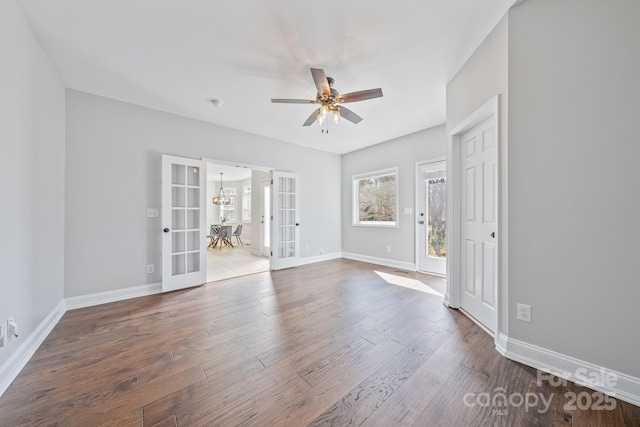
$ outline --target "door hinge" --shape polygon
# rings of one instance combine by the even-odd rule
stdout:
[[[273,256],[273,252],[271,250],[270,255],[271,256]]]
[[[274,183],[273,178],[271,181],[271,185],[275,184]]]

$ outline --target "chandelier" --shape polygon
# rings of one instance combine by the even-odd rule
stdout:
[[[229,205],[231,201],[229,197],[225,197],[225,196],[222,183],[222,179],[223,173],[220,173],[221,177],[220,182],[220,188],[219,192],[217,196],[213,198],[213,204],[216,205]]]

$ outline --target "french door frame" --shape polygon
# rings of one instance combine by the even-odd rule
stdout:
[[[261,201],[260,206],[260,215],[261,219],[260,228],[260,242],[259,255],[270,257],[271,245],[271,200],[272,195],[271,188],[271,178],[261,180],[260,185],[260,197]],[[269,188],[269,198],[265,197],[265,188]],[[268,239],[265,239],[265,235],[268,235]],[[269,209],[266,209],[267,205]]]
[[[474,127],[493,115],[495,121],[494,125],[496,130],[496,159],[498,171],[496,184],[497,200],[497,214],[496,227],[498,231],[498,236],[496,240],[497,262],[496,272],[497,276],[495,293],[496,297],[495,324],[497,329],[493,332],[486,330],[493,336],[497,345],[501,326],[501,311],[502,307],[501,292],[502,275],[501,226],[501,208],[502,204],[501,185],[502,174],[501,169],[500,95],[497,95],[455,127],[449,133],[449,138],[447,150],[447,192],[448,196],[447,205],[449,220],[447,232],[447,285],[443,303],[451,308],[459,309],[461,305],[461,298],[463,290],[463,285],[461,281],[462,221],[461,208],[462,204],[461,195],[462,182],[461,175],[461,136]]]

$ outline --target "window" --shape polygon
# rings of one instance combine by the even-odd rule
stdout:
[[[222,218],[226,217],[226,223],[236,223],[236,213],[235,215],[236,207],[236,202],[235,204],[236,196],[236,188],[228,188],[223,190],[225,196],[230,198],[230,204],[226,205],[221,205],[221,216]]]
[[[353,225],[366,226],[386,226],[397,227],[397,222],[398,200],[397,196],[398,184],[398,168],[392,168],[384,170],[357,175],[353,177]]]
[[[242,218],[243,222],[247,223],[251,223],[251,186],[243,186],[242,205]]]

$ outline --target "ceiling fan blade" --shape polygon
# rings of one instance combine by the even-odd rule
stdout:
[[[314,100],[292,99],[271,99],[272,104],[273,103],[283,103],[300,104],[304,104],[314,103],[318,102]]]
[[[345,94],[338,96],[337,101],[342,103],[355,102],[375,98],[384,96],[383,95],[381,88],[375,88],[377,89],[372,89],[353,92]]]
[[[323,95],[330,96],[331,94],[329,84],[325,73],[323,69],[310,68],[318,94]]]
[[[356,124],[363,120],[364,119],[352,111],[342,106],[339,107],[340,115],[341,117],[355,124]]]
[[[318,114],[320,109],[318,108],[312,113],[304,123],[303,126],[309,126],[316,121]]]

